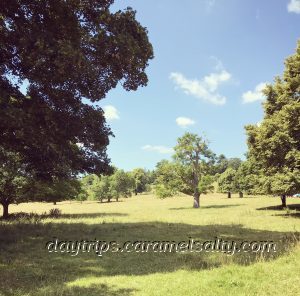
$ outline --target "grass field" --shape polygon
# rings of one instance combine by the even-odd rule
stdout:
[[[154,295],[299,295],[300,247],[299,243],[300,221],[300,199],[288,198],[289,210],[282,210],[276,206],[280,204],[280,198],[262,197],[251,197],[240,199],[235,196],[228,200],[225,195],[216,195],[203,196],[200,209],[193,209],[191,197],[182,196],[160,200],[151,195],[141,195],[117,202],[108,203],[86,202],[61,202],[56,205],[44,203],[30,203],[10,206],[10,212],[35,212],[40,214],[53,208],[58,208],[63,212],[59,218],[22,219],[6,222],[0,220],[0,295],[103,295],[107,296]],[[191,238],[203,241],[219,237],[223,239],[241,241],[262,241],[271,240],[277,243],[278,249],[277,253],[239,253],[231,256],[223,253],[107,253],[100,257],[93,253],[81,253],[73,257],[66,253],[48,253],[45,247],[46,243],[56,237],[63,240],[92,240],[96,239],[108,241],[167,240],[181,241]]]

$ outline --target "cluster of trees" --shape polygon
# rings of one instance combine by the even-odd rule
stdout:
[[[106,175],[98,176],[94,174],[88,175],[81,179],[81,184],[82,192],[77,196],[76,200],[100,200],[101,202],[106,199],[109,203],[114,197],[117,202],[120,197],[129,197],[133,194],[136,194],[145,192],[150,191],[150,186],[153,181],[153,176],[152,172],[146,170],[141,168],[137,168],[130,172],[126,172],[123,170],[114,168],[114,172],[110,176]]]
[[[109,90],[114,89],[121,80],[125,90],[130,91],[146,85],[148,80],[145,71],[149,60],[153,58],[153,50],[148,38],[148,31],[136,20],[135,13],[131,8],[114,12],[109,9],[114,0],[100,1],[96,0],[78,1],[2,0],[0,8],[0,131],[1,136],[0,149],[0,202],[3,207],[3,217],[8,217],[8,207],[10,203],[30,200],[50,196],[58,196],[62,189],[69,188],[72,196],[78,185],[76,178],[79,174],[110,174],[112,170],[106,150],[112,132],[106,123],[103,110],[91,104],[104,98]],[[34,187],[34,194],[28,193]]]
[[[231,193],[239,193],[239,197],[243,197],[244,194],[252,194],[254,195],[259,194],[263,194],[264,192],[261,187],[261,181],[263,177],[260,172],[257,168],[254,163],[251,163],[248,159],[245,161],[240,163],[240,165],[236,168],[230,167],[225,170],[217,179],[218,189],[219,192],[226,193],[228,194],[228,198],[231,198]]]
[[[217,180],[221,180],[229,172],[237,170],[243,162],[238,158],[227,159],[224,155],[217,156],[209,149],[207,141],[203,138],[195,134],[190,133],[186,133],[181,137],[177,139],[177,144],[174,148],[175,153],[174,153],[172,161],[164,160],[158,163],[154,172],[155,179],[154,184],[155,194],[161,198],[172,196],[180,192],[194,196],[193,207],[197,208],[200,207],[200,196],[207,193],[215,190],[214,182]],[[232,191],[230,190],[220,186],[221,191]]]
[[[227,160],[223,155],[216,157],[208,148],[206,141],[194,134],[187,133],[179,139],[174,149],[175,153],[172,162],[164,161],[157,164],[155,186],[157,195],[161,197],[171,196],[180,191],[194,196],[194,207],[199,207],[199,195],[211,191],[213,180],[217,181],[219,191],[228,194],[229,199],[232,193],[238,192],[241,198],[243,193],[252,194],[261,194],[280,195],[282,202],[282,206],[286,208],[286,197],[300,192],[300,40],[295,54],[286,59],[283,77],[276,77],[274,83],[267,85],[264,91],[267,100],[263,103],[264,117],[260,125],[249,125],[245,127],[248,137],[248,151],[246,161],[242,162],[238,159]]]

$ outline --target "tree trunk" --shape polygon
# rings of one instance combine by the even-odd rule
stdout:
[[[195,192],[193,196],[194,196],[193,207],[195,208],[199,208],[200,206],[200,194],[197,192]]]
[[[285,209],[286,205],[286,195],[282,195],[281,198],[282,203],[282,207],[284,207]]]
[[[243,192],[240,191],[239,193],[239,197],[242,198],[243,198]]]
[[[2,203],[3,209],[3,219],[7,219],[9,215],[8,211],[9,203]]]
[[[231,198],[231,192],[228,192],[228,198]]]

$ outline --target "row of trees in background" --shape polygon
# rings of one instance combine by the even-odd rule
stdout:
[[[120,196],[121,197],[129,198],[132,194],[136,194],[145,192],[150,191],[150,186],[153,182],[153,176],[152,172],[145,170],[141,168],[137,168],[130,172],[126,172],[120,169],[114,168],[113,172],[114,173],[108,176],[106,175],[98,176],[93,174],[85,176],[81,180],[81,184],[82,192],[78,195],[77,200],[98,200],[102,201],[106,200],[109,202],[113,199],[119,200]]]
[[[224,155],[216,156],[208,147],[207,141],[195,134],[186,133],[178,139],[178,143],[174,149],[175,153],[172,161],[168,160],[163,160],[158,163],[154,171],[147,171],[141,168],[137,168],[130,172],[126,172],[115,168],[113,174],[108,176],[87,175],[81,179],[82,190],[77,199],[82,200],[98,200],[102,201],[106,200],[109,202],[115,198],[117,202],[120,197],[128,197],[132,195],[153,190],[158,197],[163,198],[173,196],[180,192],[194,197],[194,207],[200,207],[200,195],[215,191],[214,181],[220,180],[219,189],[222,192],[235,192],[235,187],[231,188],[233,180],[229,180],[227,176],[229,172],[234,172],[239,170],[245,164],[238,158],[227,159]],[[223,182],[226,178],[226,184]]]

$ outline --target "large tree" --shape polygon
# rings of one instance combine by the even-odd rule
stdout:
[[[209,167],[211,159],[214,155],[209,149],[206,141],[202,138],[196,134],[189,133],[187,132],[181,137],[177,139],[177,144],[174,148],[175,151],[174,158],[178,165],[179,170],[178,171],[181,177],[186,189],[192,193],[194,198],[193,207],[196,208],[200,207],[200,198],[199,183],[202,177],[206,175],[209,171],[210,167]]]
[[[135,18],[135,11],[129,8],[123,11],[111,12],[110,7],[114,0],[59,0],[55,1],[45,0],[2,0],[0,8],[0,121],[1,144],[6,150],[19,154],[27,165],[26,169],[33,173],[36,178],[47,179],[67,177],[79,173],[102,173],[109,172],[109,160],[106,153],[106,147],[112,134],[105,122],[103,109],[88,104],[103,99],[108,91],[116,87],[119,82],[127,90],[134,90],[147,84],[145,69],[153,55],[152,47],[148,40],[147,31]]]
[[[281,196],[282,206],[286,207],[286,196],[294,194],[300,191],[300,93],[300,40],[295,54],[287,58],[285,62],[285,70],[282,77],[276,77],[274,83],[267,85],[264,91],[266,98],[264,105],[264,119],[260,125],[251,125],[246,127],[248,138],[249,155],[254,159],[258,167],[262,169],[264,176],[264,188],[267,193],[275,194]]]

